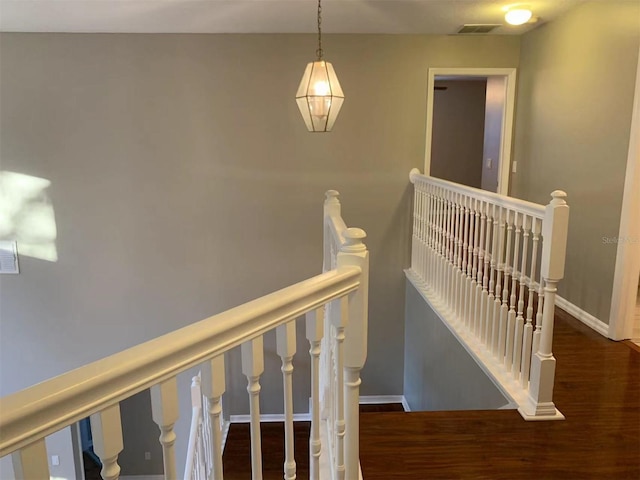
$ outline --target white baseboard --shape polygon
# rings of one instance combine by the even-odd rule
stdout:
[[[608,338],[608,334],[609,326],[594,316],[583,310],[579,307],[558,295],[556,297],[556,306],[562,309],[588,326],[600,334]]]
[[[403,395],[383,395],[379,396],[360,396],[359,399],[360,404],[378,404],[401,403],[405,411],[410,411],[409,405]],[[261,422],[267,423],[272,422],[284,422],[285,420],[284,414],[261,414],[260,417]],[[226,432],[228,432],[228,424],[235,423],[250,423],[251,419],[250,415],[231,415],[229,421],[226,426]],[[299,413],[294,415],[294,421],[311,421],[311,413]]]
[[[284,414],[260,414],[260,421],[263,423],[280,422],[284,422],[285,418]],[[251,419],[251,415],[231,415],[229,423],[250,423]],[[311,421],[311,415],[308,413],[298,413],[293,416],[294,421]]]
[[[401,403],[403,407],[404,411],[410,411],[410,408],[406,399],[403,395],[380,395],[376,396],[360,396],[359,401],[360,404],[382,404]]]

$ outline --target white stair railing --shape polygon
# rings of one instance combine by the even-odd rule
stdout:
[[[358,229],[347,229],[334,267],[321,274],[255,300],[0,399],[0,457],[11,454],[16,479],[29,480],[49,478],[45,437],[90,415],[94,448],[103,465],[101,473],[104,480],[117,480],[121,472],[116,459],[123,448],[119,402],[143,390],[151,389],[153,419],[159,426],[163,455],[165,479],[176,479],[175,424],[178,417],[176,375],[192,367],[201,366],[201,386],[195,380],[192,394],[193,418],[184,479],[223,480],[220,396],[225,392],[224,353],[237,346],[242,349],[242,370],[247,379],[251,403],[252,479],[262,479],[259,400],[261,375],[264,368],[262,338],[265,333],[275,330],[282,367],[285,402],[286,459],[283,470],[285,480],[297,477],[293,448],[292,372],[295,349],[295,319],[305,315],[312,367],[312,426],[310,439],[311,479],[329,478],[320,474],[321,439],[319,368],[324,321],[323,314],[325,304],[339,302],[342,314],[335,322],[338,342],[347,347],[335,360],[337,371],[344,371],[346,387],[333,381],[330,390],[344,392],[337,401],[336,421],[331,440],[334,456],[341,459],[331,467],[331,478],[356,479],[359,465],[358,438],[358,399],[359,373],[366,355],[368,266],[368,253],[363,243],[364,232]]]
[[[569,208],[565,201],[566,193],[554,190],[550,204],[544,206],[422,175],[415,168],[409,176],[414,186],[414,206],[411,268],[408,272],[409,277],[441,315],[455,335],[467,346],[485,369],[518,404],[521,415],[528,420],[563,419],[562,414],[556,409],[552,399],[556,360],[552,352],[552,343],[556,288],[564,273]]]
[[[368,318],[367,283],[365,287],[350,298],[345,298],[327,304],[324,325],[324,331],[328,334],[324,336],[321,360],[321,394],[320,398],[322,417],[327,432],[328,442],[328,463],[331,469],[331,478],[355,480],[361,475],[359,464],[359,396],[360,372],[366,360],[367,352],[367,322],[352,322],[351,318]],[[362,242],[366,235],[363,230],[355,228],[347,228],[342,218],[338,191],[331,190],[326,193],[324,212],[324,252],[323,267],[325,271],[348,266],[355,265],[367,272],[362,282],[368,282],[368,253]]]
[[[192,378],[191,392],[192,416],[185,467],[184,480],[206,480],[209,478],[208,463],[204,453],[206,448],[207,441],[205,437],[203,419],[202,396],[199,375]]]

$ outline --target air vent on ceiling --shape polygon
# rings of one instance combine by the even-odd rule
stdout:
[[[460,34],[484,34],[488,33],[501,26],[500,24],[464,24],[457,33]]]

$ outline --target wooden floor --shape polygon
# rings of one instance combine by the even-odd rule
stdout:
[[[248,422],[243,424],[231,424],[228,435],[223,456],[224,474],[225,480],[246,480],[251,478],[250,433]],[[282,480],[283,476],[284,456],[284,424],[279,422],[261,424],[261,435],[263,458],[263,480]],[[295,456],[298,479],[307,479],[309,475],[308,445],[310,429],[310,422],[295,422],[294,426],[295,446]]]
[[[543,422],[526,422],[514,410],[362,414],[361,419],[361,462],[364,480],[413,479],[508,479],[557,480],[584,479],[640,479],[640,352],[631,348],[631,342],[617,343],[606,339],[562,312],[558,312],[554,335],[554,352],[557,359],[557,368],[554,400],[557,407],[566,417],[565,421]]]
[[[640,479],[640,349],[630,342],[611,342],[561,311],[556,316],[554,351],[557,361],[555,403],[567,420],[548,422],[525,422],[515,410],[403,413],[398,405],[389,411],[389,407],[361,406],[361,466],[365,480],[481,479],[494,480],[567,480]],[[231,428],[224,455],[225,480],[250,479],[249,425],[233,424]],[[265,464],[265,480],[282,479],[283,464],[283,428],[281,424],[262,424],[263,457]],[[296,459],[298,466],[298,479],[308,479],[308,449],[309,423],[296,423]]]

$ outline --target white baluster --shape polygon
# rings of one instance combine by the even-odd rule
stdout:
[[[344,439],[345,435],[344,382],[344,353],[345,327],[348,321],[348,299],[344,297],[340,299],[340,315],[335,325],[335,356],[336,374],[335,385],[335,422],[334,426],[335,442],[335,470],[338,480],[345,480],[345,464]]]
[[[443,288],[444,282],[443,278],[444,254],[444,207],[445,209],[444,199],[440,188],[434,187],[437,197],[437,201],[436,222],[437,226],[436,241],[436,275],[437,279],[436,284],[436,293],[441,296],[443,295]]]
[[[438,245],[437,241],[438,237],[438,215],[439,201],[436,194],[436,187],[430,184],[429,189],[431,197],[432,210],[431,215],[431,249],[430,268],[431,286],[432,292],[437,293],[437,261]]]
[[[510,211],[500,208],[500,228],[498,241],[497,278],[494,306],[494,329],[498,329],[494,334],[494,354],[501,363],[504,361],[504,352],[505,344],[504,342],[506,330],[506,309],[503,317],[502,301],[502,297],[506,295],[503,291],[503,273],[505,273],[504,278],[506,278],[506,263],[504,259],[506,221],[509,216]]]
[[[530,374],[531,355],[537,351],[533,349],[533,318],[534,308],[533,304],[535,291],[535,282],[537,266],[537,257],[539,237],[539,220],[533,217],[531,220],[532,246],[531,263],[528,285],[528,298],[526,314],[526,323],[524,333],[521,374],[521,384],[525,389],[528,385]]]
[[[191,427],[186,457],[187,461],[184,474],[184,480],[192,480],[200,477],[199,472],[201,468],[200,462],[202,461],[202,457],[199,453],[203,439],[202,432],[202,398],[200,381],[200,377],[196,375],[192,377],[191,390],[191,404],[192,408]]]
[[[49,479],[48,457],[44,438],[40,439],[26,446],[12,454],[12,462],[15,476],[15,480]]]
[[[212,480],[223,480],[222,433],[221,417],[222,411],[222,404],[221,400],[226,388],[224,354],[213,358],[204,365],[202,369],[202,378],[201,382],[202,393],[207,399],[207,414],[209,418],[208,424],[211,429],[211,442],[207,456],[211,459],[212,469]]]
[[[522,340],[521,335],[522,328],[518,330],[518,326],[516,320],[517,313],[516,308],[518,281],[519,276],[523,273],[517,271],[518,266],[520,247],[522,216],[515,211],[515,219],[514,223],[515,227],[514,253],[512,267],[512,280],[510,292],[508,321],[507,332],[506,358],[505,363],[507,370],[512,370],[513,374],[515,355],[515,345],[521,345]],[[516,364],[519,368],[519,357]]]
[[[542,330],[539,348],[532,358],[529,398],[536,415],[556,415],[556,410],[553,401],[553,391],[556,360],[553,355],[552,350],[556,288],[558,283],[564,276],[569,209],[565,199],[567,195],[562,191],[554,191],[551,195],[553,200],[546,206],[542,232],[544,241],[541,269],[541,275],[544,280],[544,306],[542,322]]]
[[[505,362],[507,346],[507,339],[509,335],[507,322],[509,314],[509,276],[511,273],[509,262],[511,262],[511,238],[513,231],[513,212],[506,210],[507,234],[507,243],[506,250],[502,264],[502,270],[504,273],[504,283],[502,287],[502,304],[500,307],[500,332],[498,340],[498,357],[501,362]],[[508,365],[506,369],[512,369]]]
[[[490,259],[490,267],[491,269],[489,283],[489,293],[487,301],[487,344],[491,352],[495,352],[496,350],[498,336],[496,319],[494,313],[494,306],[497,295],[497,287],[495,281],[497,271],[498,255],[498,229],[500,221],[498,215],[500,215],[500,209],[496,205],[492,205],[492,221],[493,225],[492,238],[492,243]],[[494,287],[496,290],[496,294],[494,297]],[[501,284],[498,279],[497,285]]]
[[[521,222],[522,228],[522,257],[519,278],[519,296],[517,310],[515,334],[514,335],[514,349],[512,369],[512,374],[515,380],[521,379],[523,351],[526,347],[530,348],[530,340],[527,338],[531,330],[525,331],[524,318],[525,294],[527,287],[526,280],[527,276],[528,242],[530,225],[529,227],[530,218],[523,213]]]
[[[443,189],[439,189],[441,197],[441,210],[440,214],[441,218],[440,251],[441,251],[440,266],[440,275],[439,273],[440,280],[439,293],[442,298],[446,298],[446,281],[447,265],[446,267],[447,259],[447,215],[448,211],[447,207],[446,194]],[[442,304],[446,306],[445,302]]]
[[[449,309],[454,315],[455,320],[454,289],[454,278],[456,265],[455,254],[455,240],[457,215],[456,214],[455,193],[448,191],[448,202],[449,210],[448,217],[449,221],[448,226],[448,240],[447,273],[446,293],[445,296]]]
[[[177,478],[175,452],[175,445],[176,435],[174,431],[174,425],[178,418],[179,410],[178,405],[177,384],[175,377],[152,387],[151,392],[152,416],[154,421],[160,429],[161,433],[159,438],[163,451],[163,457],[164,473],[165,479],[170,480]]]
[[[462,196],[460,208],[460,213],[461,217],[460,224],[461,235],[458,258],[459,265],[457,294],[458,310],[458,314],[461,320],[461,324],[469,327],[469,318],[466,314],[466,280],[468,277],[467,266],[468,268],[468,262],[467,258],[469,241],[468,242],[469,230],[469,209],[467,204],[468,200],[467,196]]]
[[[430,253],[428,241],[431,228],[430,229],[429,219],[431,208],[431,198],[426,188],[423,185],[421,189],[425,199],[425,208],[423,222],[423,241],[422,245],[423,249],[423,262],[422,266],[424,273],[423,277],[428,285],[429,283],[429,259]]]
[[[241,345],[242,361],[242,369],[243,373],[247,378],[247,390],[250,396],[250,411],[251,421],[250,425],[251,437],[251,448],[252,480],[262,480],[262,457],[261,446],[259,394],[261,389],[259,381],[264,369],[263,346],[263,338],[260,336]]]
[[[478,340],[480,338],[479,329],[479,317],[476,316],[476,298],[478,282],[478,263],[479,245],[480,223],[479,202],[476,198],[472,198],[470,211],[470,224],[468,262],[467,310],[470,321],[470,328]]]
[[[324,310],[320,308],[306,314],[306,336],[310,345],[309,353],[311,358],[311,427],[309,444],[310,464],[310,480],[320,480],[319,473],[319,463],[321,451],[320,428],[319,375],[319,363],[321,343],[324,333]]]
[[[486,221],[485,244],[484,272],[483,279],[483,285],[481,307],[481,314],[484,320],[484,330],[483,335],[484,343],[489,351],[491,348],[491,340],[492,336],[490,311],[489,306],[493,300],[489,295],[489,290],[493,269],[491,266],[491,258],[492,260],[491,248],[493,243],[492,239],[493,227],[493,215],[495,208],[487,203],[486,206]]]
[[[453,193],[453,213],[454,217],[453,234],[454,232],[453,244],[452,259],[450,287],[451,305],[453,316],[453,321],[463,323],[464,319],[461,317],[460,306],[459,302],[460,298],[459,294],[462,262],[461,251],[462,253],[462,241],[463,231],[462,233],[463,218],[462,209],[460,204],[461,198],[460,194]]]
[[[418,211],[419,207],[419,185],[416,181],[414,185],[413,208],[413,224],[411,264],[411,269],[415,272],[419,273],[419,243],[422,227],[420,224]]]
[[[515,326],[515,291],[510,293],[510,278],[512,278],[512,285],[515,281],[515,275],[516,266],[511,255],[512,238],[514,225],[518,220],[517,212],[507,212],[507,244],[504,269],[505,271],[503,291],[502,297],[503,301],[501,309],[501,323],[504,322],[504,330],[500,330],[505,333],[503,359],[507,371],[511,371],[511,366],[513,351],[513,337]],[[510,321],[509,302],[512,297],[514,299],[511,305],[513,309],[513,319]],[[518,244],[516,244],[513,251],[517,252]],[[519,239],[516,234],[516,241]]]
[[[475,278],[472,272],[473,264],[473,223],[474,219],[473,200],[471,197],[465,197],[464,233],[464,253],[462,261],[465,265],[464,272],[464,293],[461,298],[462,310],[462,314],[465,319],[465,324],[472,332],[475,324],[475,320],[471,315],[471,293],[475,284]]]
[[[484,298],[487,294],[486,263],[488,257],[487,248],[488,240],[485,240],[486,216],[486,204],[480,200],[478,209],[480,216],[480,226],[478,256],[478,266],[477,270],[478,280],[476,287],[475,308],[475,315],[478,319],[478,336],[482,343],[486,343],[486,331],[483,304],[484,306]]]
[[[449,285],[449,240],[451,239],[449,225],[450,221],[449,210],[449,196],[447,191],[443,189],[442,194],[443,210],[442,214],[443,218],[442,235],[442,292],[441,296],[444,301],[445,308],[448,307],[447,302],[449,295],[447,288]]]
[[[535,327],[533,334],[532,349],[532,356],[537,352],[539,347],[542,328],[542,315],[544,304],[544,282],[541,272],[540,276],[537,290],[536,295],[538,301],[537,306],[536,316]],[[538,235],[534,234],[534,244],[538,245],[537,239]]]
[[[94,453],[99,457],[102,464],[101,475],[104,480],[118,480],[120,473],[120,467],[117,462],[118,456],[123,449],[122,429],[119,404],[117,404],[106,408],[106,409],[90,416],[91,429]]]
[[[295,320],[276,328],[277,348],[277,353],[281,357],[282,365],[281,370],[283,375],[283,379],[285,427],[285,447],[284,480],[295,480],[296,476],[296,465],[294,451],[294,433],[293,410],[293,393],[292,376],[294,368],[292,361],[296,351],[296,329]]]

